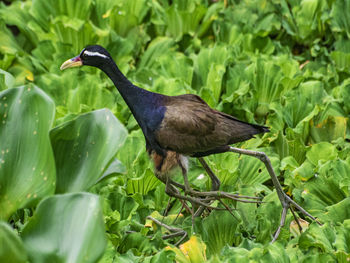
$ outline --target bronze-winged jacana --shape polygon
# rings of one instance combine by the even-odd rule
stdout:
[[[314,218],[285,194],[274,172],[269,159],[264,153],[235,148],[229,145],[250,139],[256,134],[264,133],[269,131],[267,127],[241,121],[229,115],[210,108],[199,96],[190,94],[175,96],[168,96],[148,91],[135,86],[123,75],[110,55],[102,46],[94,45],[83,49],[79,55],[62,63],[61,69],[86,65],[97,67],[106,73],[113,82],[127,104],[142,130],[145,137],[147,151],[154,163],[156,177],[166,183],[166,193],[179,198],[178,192],[172,185],[182,188],[187,193],[196,193],[190,188],[187,176],[187,160],[186,156],[197,157],[208,173],[212,181],[212,191],[218,190],[221,182],[210,169],[202,157],[212,154],[221,153],[229,151],[256,157],[263,161],[270,174],[283,208],[280,225],[275,235],[275,239],[284,223],[287,210],[291,204],[307,216]],[[175,167],[180,167],[184,177],[184,185],[172,181],[168,175]]]

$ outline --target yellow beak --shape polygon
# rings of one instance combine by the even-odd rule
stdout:
[[[80,57],[81,56],[77,56],[71,59],[66,60],[60,67],[60,70],[63,70],[67,68],[82,66],[83,65],[81,60]]]

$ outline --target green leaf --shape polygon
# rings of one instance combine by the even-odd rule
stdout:
[[[334,222],[342,222],[347,219],[350,219],[350,212],[348,208],[350,205],[350,197],[349,197],[347,198],[346,198],[340,202],[334,205],[327,207],[326,208],[326,214],[330,220],[331,220]]]
[[[10,54],[14,55],[18,52],[22,51],[22,50],[16,41],[12,34],[6,26],[1,20],[0,22],[0,53],[5,54]],[[0,64],[2,67],[3,65]]]
[[[203,240],[207,244],[209,254],[211,255],[215,254],[219,254],[224,246],[228,244],[232,244],[236,243],[239,239],[239,235],[236,230],[239,222],[238,222],[237,218],[233,217],[229,212],[218,211],[214,211],[207,217],[201,221],[201,229]]]
[[[119,1],[112,9],[107,11],[104,15],[104,18],[109,18],[110,22],[110,27],[116,31],[118,35],[125,36],[134,28],[141,22],[148,12],[149,8],[150,8],[146,0],[136,0],[132,1]]]
[[[322,141],[326,141],[330,142],[339,138],[339,137],[344,138],[345,138],[346,134],[347,124],[347,118],[342,116],[329,116],[327,119],[321,122],[316,125],[312,122],[310,126],[310,133],[313,141],[318,142]]]
[[[126,168],[118,159],[114,158],[113,160],[108,166],[105,170],[103,174],[98,180],[97,182],[101,182],[103,180],[107,180],[105,179],[109,178],[114,175],[119,174],[125,174],[126,172]]]
[[[12,263],[16,263],[27,262],[27,257],[24,246],[21,240],[18,236],[9,225],[4,222],[0,222],[0,261],[3,262]]]
[[[192,1],[177,1],[174,3],[166,10],[165,22],[167,26],[167,30],[172,37],[178,42],[183,36],[183,35],[187,33],[193,36],[201,20],[206,12],[206,8],[201,5],[196,5],[196,3]]]
[[[228,260],[228,262],[260,262],[264,263],[277,262],[289,262],[289,258],[285,248],[283,245],[277,242],[263,246],[260,244],[254,243],[250,241],[246,241],[241,243],[240,247],[225,247],[221,255],[221,260]]]
[[[226,71],[226,69],[224,65],[216,64],[212,64],[210,67],[206,83],[207,83],[207,88],[211,91],[213,95],[215,100],[215,104],[216,104],[220,101],[219,100],[221,94],[222,80],[223,76]]]
[[[303,233],[301,235],[299,241],[299,246],[303,249],[308,249],[315,248],[315,252],[328,252],[332,251],[332,243],[334,242],[335,238],[336,237],[335,232],[329,225],[330,224],[324,224],[323,226],[319,226],[316,224],[311,224],[307,230]]]
[[[216,45],[212,48],[205,48],[201,49],[199,54],[193,58],[194,62],[194,68],[195,72],[194,79],[194,87],[199,91],[203,86],[212,91],[214,88],[218,90],[218,94],[220,94],[221,88],[221,80],[224,73],[226,69],[226,65],[228,58],[228,51],[226,46],[222,45]],[[217,68],[220,72],[215,72]],[[214,85],[219,85],[215,87]]]
[[[286,103],[284,107],[283,108],[283,117],[285,121],[289,127],[294,128],[309,115],[312,111],[314,107],[308,100],[306,96],[300,93],[299,91],[293,90],[294,91],[286,95]]]
[[[0,91],[5,89],[8,88],[12,88],[14,85],[15,80],[13,76],[9,73],[1,69],[0,70],[0,77],[3,77],[3,81],[0,82]]]
[[[252,89],[254,96],[257,101],[257,106],[254,110],[259,117],[265,116],[269,110],[269,104],[279,98],[281,94],[285,91],[282,81],[284,76],[281,67],[277,65],[274,61],[268,61],[262,58],[258,57],[254,63],[249,66],[246,70],[248,76],[252,85]]]
[[[56,192],[58,193],[82,191],[87,189],[96,183],[103,173],[109,162],[123,144],[127,134],[126,130],[124,127],[109,110],[104,109],[84,114],[71,121],[65,123],[51,130],[50,135],[51,141],[54,151],[57,173],[57,183]]]
[[[312,164],[317,165],[320,163],[335,159],[337,156],[337,152],[335,146],[327,142],[320,142],[320,143],[313,145],[310,149],[306,154],[307,159],[312,163]]]
[[[342,72],[348,72],[350,69],[350,53],[346,53],[338,51],[334,51],[332,52],[331,53],[331,57],[336,66],[337,69]]]
[[[25,36],[26,41],[28,41],[27,46],[30,42],[33,46],[37,45],[39,40],[38,35],[42,36],[44,32],[42,30],[36,23],[31,15],[28,11],[31,7],[32,3],[28,1],[26,2],[15,2],[5,8],[0,9],[0,15],[6,22],[6,24],[18,27],[19,31]]]
[[[51,19],[55,17],[64,15],[73,19],[75,18],[85,20],[89,18],[92,5],[91,4],[92,0],[80,0],[76,1],[62,0],[57,1],[55,0],[34,0],[31,8],[30,12],[43,29],[47,31],[49,30]]]
[[[238,169],[240,175],[239,180],[240,184],[245,185],[255,185],[260,184],[266,181],[271,177],[265,167],[264,163],[262,162],[258,159],[251,156],[243,155],[242,154]],[[278,174],[279,160],[280,159],[274,156],[269,156],[269,152],[266,152],[270,159],[273,167],[276,173]],[[257,151],[263,151],[267,150],[262,148],[260,149],[254,149]]]
[[[148,46],[147,50],[144,53],[140,60],[140,62],[138,66],[139,69],[146,68],[152,68],[157,62],[157,61],[161,55],[168,54],[172,49],[174,45],[174,41],[172,39],[165,37],[159,37],[157,38],[152,40],[152,41]]]
[[[343,200],[346,196],[344,192],[339,188],[338,183],[333,177],[327,178],[324,174],[319,174],[312,179],[307,181],[304,185],[304,189],[302,193],[302,196],[304,200],[303,207],[316,217],[320,217],[322,221],[323,220],[329,220],[329,219],[325,212],[326,207],[334,205]]]
[[[141,130],[139,130],[130,132],[125,143],[117,154],[117,158],[125,165],[127,169],[127,173],[128,177],[133,177],[137,178],[143,175],[146,170],[151,167],[151,163],[149,158],[146,152],[145,145],[145,141],[144,136]]]
[[[333,5],[330,16],[331,16],[331,21],[332,29],[336,32],[342,32],[346,33],[347,36],[350,37],[350,22],[349,24],[350,18],[350,12],[349,14],[350,8],[350,4],[348,1],[344,0],[336,0]]]
[[[105,234],[105,230],[102,213],[98,196],[87,193],[73,193],[75,194],[56,195],[43,200],[38,206],[35,213],[23,230],[21,235],[31,262],[78,262],[97,262],[100,257],[102,257],[104,251],[107,243]]]
[[[154,174],[153,170],[149,169],[147,169],[143,175],[139,178],[132,178],[127,181],[127,184],[126,189],[128,194],[132,194],[139,193],[143,195],[145,195],[150,191],[157,187],[160,183],[160,182]]]
[[[14,212],[20,208],[33,205],[42,198],[53,193],[56,178],[55,173],[54,159],[49,139],[49,129],[51,128],[54,118],[54,102],[41,90],[35,86],[28,85],[22,87],[9,89],[0,93],[0,190],[0,218],[6,219]]]

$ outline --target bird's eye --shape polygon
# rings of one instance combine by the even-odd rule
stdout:
[[[82,55],[83,58],[86,59],[88,57],[86,53],[84,52]]]

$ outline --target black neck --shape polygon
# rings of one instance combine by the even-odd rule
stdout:
[[[99,68],[106,73],[120,92],[124,99],[124,94],[130,86],[133,86],[131,82],[127,79],[119,69],[116,64],[112,59],[108,59],[105,63],[100,66]]]
[[[154,99],[160,95],[140,88],[132,84],[123,74],[112,59],[107,60],[109,61],[98,67],[105,72],[113,82],[125,101],[141,127],[142,125],[140,122],[142,113],[146,107],[150,106],[150,105],[154,104]]]

